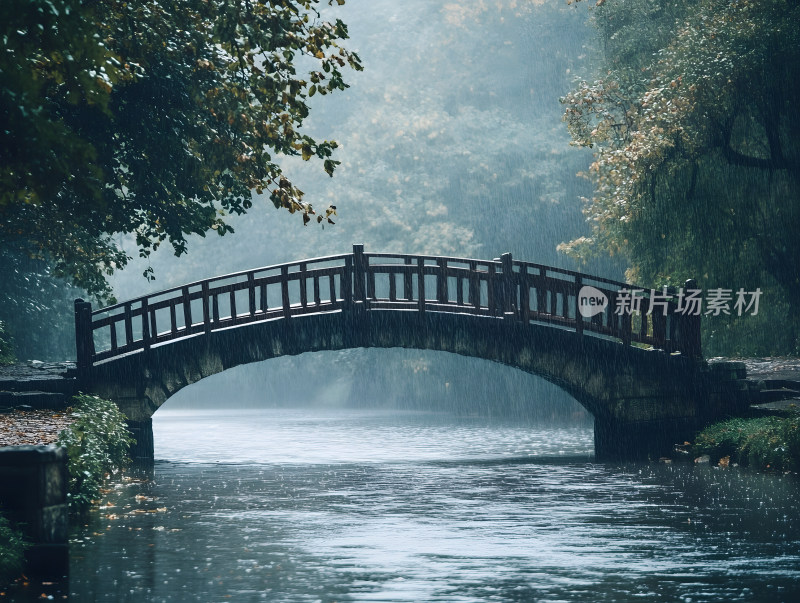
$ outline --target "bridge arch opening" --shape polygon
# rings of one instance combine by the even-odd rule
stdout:
[[[545,379],[505,365],[446,352],[397,348],[358,348],[338,351],[311,352],[236,366],[186,386],[167,399],[162,407],[171,410],[185,410],[220,407],[219,399],[227,399],[231,407],[251,407],[274,408],[296,406],[301,407],[364,408],[455,412],[462,415],[495,416],[535,420],[586,420],[591,415],[575,398]]]
[[[500,458],[507,454],[532,457],[587,458],[593,453],[592,418],[573,398],[545,380],[508,366],[444,352],[400,349],[355,349],[335,352],[315,352],[234,367],[189,385],[167,400],[153,415],[155,458],[166,460],[196,460],[214,462],[264,462],[283,461],[332,462],[371,460],[402,461],[430,454],[433,460],[446,460],[452,453],[453,430],[464,440],[461,454]],[[500,432],[510,439],[512,453],[486,441]],[[416,449],[404,451],[398,441],[417,442]],[[422,433],[434,440],[439,433],[443,442],[422,442]],[[302,433],[302,429],[321,430],[315,437]],[[198,431],[202,433],[195,446],[191,442]],[[304,450],[312,442],[319,450]],[[352,424],[352,438],[345,437]]]

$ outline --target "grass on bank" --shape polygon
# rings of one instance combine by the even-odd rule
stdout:
[[[14,350],[13,340],[7,330],[4,322],[0,320],[0,366],[12,364],[17,361]]]
[[[711,425],[698,434],[695,440],[694,451],[696,455],[708,454],[713,462],[717,462],[724,457],[730,457],[730,462],[762,471],[784,472],[789,471],[800,472],[800,412],[796,409],[792,409],[781,415],[750,418],[734,418]]]
[[[16,577],[20,575],[24,569],[24,552],[29,545],[24,538],[22,534],[16,527],[12,526],[6,518],[0,515],[0,587],[4,586]]]

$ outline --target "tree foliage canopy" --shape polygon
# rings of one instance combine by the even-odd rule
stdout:
[[[655,283],[676,284],[695,276],[713,286],[774,287],[796,310],[800,309],[800,125],[797,104],[800,93],[800,4],[786,0],[676,0],[654,3],[643,0],[609,0],[596,5],[593,13],[605,54],[596,80],[580,82],[564,99],[566,123],[576,145],[593,148],[596,158],[589,171],[596,192],[585,208],[592,234],[562,245],[562,249],[581,258],[597,251],[625,254],[632,262],[635,275]]]
[[[0,246],[51,263],[54,272],[102,298],[111,295],[105,277],[130,259],[112,235],[133,233],[142,256],[168,241],[178,255],[185,252],[187,235],[231,232],[224,216],[244,213],[251,207],[253,194],[268,191],[274,206],[302,214],[304,224],[316,213],[300,191],[282,173],[276,157],[289,154],[319,159],[329,175],[338,163],[331,158],[336,142],[315,140],[300,129],[309,113],[309,97],[344,89],[343,69],[361,69],[360,57],[339,45],[349,35],[343,22],[323,20],[319,0],[181,0],[127,2],[116,0],[7,0],[0,8],[4,44],[0,61]],[[315,217],[317,221],[330,220],[334,207]]]

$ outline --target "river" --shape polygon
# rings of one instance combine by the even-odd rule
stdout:
[[[685,601],[800,601],[800,483],[795,476],[761,475],[745,471],[687,464],[594,464],[591,425],[563,426],[424,413],[330,409],[208,411],[164,410],[154,416],[156,462],[152,474],[115,481],[104,505],[76,535],[71,547],[70,599],[77,601],[253,601],[309,602],[358,601]]]

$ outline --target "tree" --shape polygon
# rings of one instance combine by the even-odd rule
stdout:
[[[595,160],[589,173],[596,189],[585,210],[592,234],[560,246],[579,258],[598,251],[623,254],[633,263],[630,276],[658,284],[677,284],[694,275],[707,285],[770,289],[777,306],[787,303],[795,344],[800,331],[796,317],[800,311],[800,173],[800,124],[795,103],[800,91],[800,6],[787,0],[677,0],[666,3],[652,3],[641,0],[609,0],[595,6],[594,13],[604,51],[601,74],[593,82],[582,81],[563,99],[566,121],[575,144],[594,149]]]
[[[224,216],[250,210],[253,193],[268,191],[275,206],[302,215],[305,224],[316,212],[281,170],[276,157],[287,154],[319,159],[330,176],[338,163],[331,158],[336,142],[315,140],[300,129],[309,113],[308,98],[346,88],[342,73],[345,68],[362,69],[358,55],[339,46],[349,35],[344,22],[322,20],[318,0],[180,0],[129,2],[114,0],[8,0],[0,9],[4,45],[0,60],[0,246],[8,256],[35,258],[51,266],[53,276],[65,278],[103,300],[111,297],[105,277],[130,259],[113,235],[134,234],[140,255],[146,256],[167,241],[178,255],[186,251],[186,235],[231,232]],[[329,221],[336,208],[330,207],[315,219]],[[303,75],[297,73],[301,64],[309,70]]]

